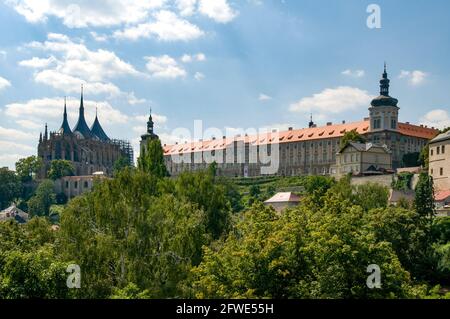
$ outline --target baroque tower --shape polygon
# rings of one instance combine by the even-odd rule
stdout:
[[[394,131],[398,129],[398,119],[399,107],[397,106],[398,100],[390,96],[389,93],[390,81],[386,69],[386,62],[384,66],[384,71],[382,75],[382,79],[380,81],[380,95],[371,101],[371,107],[369,108],[370,116],[370,132],[382,131],[389,130],[394,130]]]

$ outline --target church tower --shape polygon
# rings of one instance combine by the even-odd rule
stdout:
[[[146,146],[148,142],[149,141],[155,139],[159,139],[158,134],[157,136],[154,132],[154,124],[151,113],[151,108],[149,118],[147,122],[147,132],[143,135],[141,136],[141,140],[140,144],[141,152]]]
[[[382,79],[380,81],[380,95],[371,101],[371,107],[369,108],[370,116],[370,132],[373,132],[389,130],[397,130],[398,126],[398,117],[399,107],[397,106],[398,100],[394,98],[389,95],[390,81],[386,69],[386,62],[384,66],[384,71],[382,75]]]

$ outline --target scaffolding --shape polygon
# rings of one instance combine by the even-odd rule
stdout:
[[[112,138],[111,143],[118,146],[124,154],[125,157],[127,157],[131,166],[134,166],[134,152],[130,142],[126,140],[113,139]]]

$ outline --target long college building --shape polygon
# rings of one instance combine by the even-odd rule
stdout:
[[[218,175],[234,177],[250,177],[264,175],[281,175],[285,176],[306,175],[330,175],[336,163],[336,155],[339,151],[340,140],[346,132],[355,130],[366,138],[367,142],[385,146],[392,153],[392,165],[394,169],[401,166],[402,159],[405,154],[420,152],[430,139],[436,136],[438,130],[424,126],[398,122],[399,109],[397,100],[389,95],[389,89],[390,81],[385,67],[380,84],[380,95],[373,100],[369,108],[369,116],[360,122],[333,124],[328,122],[326,126],[318,127],[311,121],[308,128],[298,129],[290,128],[286,131],[259,135],[250,135],[216,138],[206,141],[189,142],[182,144],[164,145],[164,154],[167,167],[171,175],[175,176],[184,171],[192,171],[204,169],[212,162],[217,162]],[[143,136],[143,141],[153,134],[153,126],[150,125],[148,134]],[[275,170],[264,169],[271,165],[273,161],[277,161]]]

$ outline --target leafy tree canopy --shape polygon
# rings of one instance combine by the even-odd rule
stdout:
[[[66,160],[53,160],[51,163],[48,173],[48,177],[53,180],[54,180],[67,176],[73,176],[75,171],[73,164],[70,161]]]

